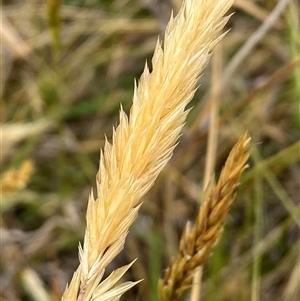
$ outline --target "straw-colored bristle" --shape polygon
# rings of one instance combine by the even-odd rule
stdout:
[[[138,85],[135,89],[129,119],[121,108],[120,115],[120,123],[113,133],[112,145],[107,140],[101,156],[99,170],[97,177],[97,190],[95,194],[91,193],[87,210],[87,226],[83,246],[80,250],[80,265],[70,285],[65,292],[63,300],[78,300],[90,300],[92,295],[96,301],[100,294],[95,295],[95,291],[108,292],[117,300],[125,290],[112,288],[117,280],[111,276],[101,283],[103,272],[106,267],[123,248],[125,238],[130,226],[136,218],[142,197],[150,189],[158,175],[170,158],[186,118],[187,112],[184,108],[193,98],[197,82],[207,62],[213,48],[222,36],[221,31],[229,18],[223,16],[235,1],[231,0],[208,1],[204,0],[187,0],[176,18],[171,18],[166,31],[163,48],[158,40],[152,62],[152,73],[146,65]],[[129,283],[127,289],[135,283]]]
[[[239,182],[240,177],[247,166],[246,162],[249,156],[249,145],[250,139],[247,132],[236,144],[230,153],[220,176],[218,183],[211,182],[204,193],[202,204],[199,210],[194,228],[188,223],[181,237],[179,251],[176,259],[171,262],[163,278],[159,284],[159,292],[163,301],[176,301],[186,289],[190,287],[192,279],[195,269],[207,261],[213,248],[220,238],[223,228],[224,219],[235,196],[234,192]]]

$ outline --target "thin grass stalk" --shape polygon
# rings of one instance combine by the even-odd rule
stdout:
[[[223,16],[233,4],[233,0],[208,1],[204,0],[186,0],[176,18],[171,18],[166,30],[163,49],[160,41],[158,40],[152,61],[152,70],[151,74],[146,63],[140,82],[135,87],[132,106],[129,119],[121,107],[120,114],[120,124],[113,132],[112,143],[106,142],[101,155],[99,169],[96,179],[96,192],[90,194],[86,217],[87,223],[83,246],[79,247],[80,264],[62,298],[63,301],[112,300],[118,300],[122,294],[137,282],[127,282],[116,285],[122,275],[126,272],[130,265],[120,268],[103,280],[103,275],[106,267],[122,250],[130,226],[136,218],[141,203],[141,199],[153,184],[159,173],[169,160],[176,144],[188,112],[185,108],[194,96],[197,82],[211,54],[213,48],[223,36],[221,32],[229,18]]]
[[[249,37],[227,65],[222,77],[223,79],[222,84],[222,88],[225,90],[228,85],[229,81],[232,79],[234,74],[238,68],[245,60],[251,53],[252,49],[260,42],[267,33],[274,25],[276,21],[277,21],[284,10],[286,6],[292,0],[279,0],[275,7],[272,11],[264,21],[250,37]]]
[[[262,179],[256,178],[254,184],[255,190],[255,194],[253,199],[255,200],[254,207],[254,214],[255,218],[254,229],[254,246],[257,247],[259,243],[262,239],[263,227],[263,198],[264,200],[263,191],[263,186]],[[254,257],[253,261],[252,270],[252,274],[251,297],[251,301],[260,301],[261,272],[262,256],[259,255]]]
[[[229,208],[235,197],[235,191],[243,172],[247,167],[246,163],[249,156],[249,147],[250,139],[247,133],[241,137],[233,148],[228,157],[217,184],[211,181],[204,193],[203,200],[196,219],[195,225],[187,224],[180,240],[180,247],[176,258],[172,260],[167,269],[163,278],[159,284],[159,291],[162,301],[175,301],[179,300],[184,291],[191,287],[193,277],[197,268],[205,263],[209,258],[214,247],[220,239],[224,224],[224,220],[227,214]]]
[[[214,53],[212,57],[212,75],[211,80],[210,103],[210,118],[209,123],[208,142],[207,146],[204,176],[203,182],[204,192],[209,182],[212,177],[214,172],[216,159],[218,139],[219,125],[219,103],[218,99],[220,94],[220,88],[221,60],[222,55],[221,48],[221,42],[216,48]],[[193,279],[193,282],[191,294],[191,301],[200,301],[201,295],[201,290],[202,276],[203,270],[201,266],[196,269]]]

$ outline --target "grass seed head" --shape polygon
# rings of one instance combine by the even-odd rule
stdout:
[[[163,45],[158,40],[153,57],[151,74],[146,64],[138,85],[135,86],[133,100],[129,119],[121,107],[119,126],[113,130],[112,143],[106,142],[101,155],[95,196],[91,193],[88,204],[87,213],[87,225],[83,246],[80,252],[81,263],[80,272],[81,285],[85,290],[82,300],[89,300],[93,290],[101,291],[104,281],[98,285],[101,278],[97,277],[123,248],[125,238],[130,226],[136,218],[141,199],[153,184],[162,169],[167,163],[171,157],[187,115],[186,107],[193,97],[195,92],[197,82],[209,58],[214,47],[222,36],[221,31],[229,18],[223,16],[235,1],[229,0],[207,1],[186,0],[176,18],[171,17],[167,27]],[[107,290],[114,291],[111,285]],[[73,282],[78,286],[78,281]]]
[[[238,141],[230,153],[222,170],[218,183],[211,182],[206,189],[203,195],[203,200],[197,216],[195,225],[191,229],[191,223],[187,224],[180,240],[180,247],[176,259],[171,262],[163,278],[159,284],[159,290],[162,301],[174,301],[178,300],[184,291],[192,285],[192,278],[196,268],[202,265],[208,260],[213,248],[219,240],[223,230],[224,220],[227,214],[229,208],[235,197],[235,190],[239,183],[240,176],[247,166],[246,162],[250,154],[249,149],[250,138],[247,132]]]

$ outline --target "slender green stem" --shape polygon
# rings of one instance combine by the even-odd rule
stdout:
[[[255,203],[254,208],[254,215],[255,219],[254,230],[254,248],[258,245],[262,238],[263,234],[263,201],[264,197],[263,190],[263,184],[260,178],[255,180],[254,199]],[[251,301],[260,301],[260,293],[261,271],[261,267],[262,259],[261,255],[256,255],[258,256],[254,257],[252,269],[252,284]]]

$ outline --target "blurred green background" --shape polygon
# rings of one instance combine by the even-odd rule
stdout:
[[[78,242],[82,240],[85,228],[85,212],[89,193],[95,182],[100,149],[103,145],[105,133],[110,140],[113,125],[117,126],[120,103],[128,113],[132,100],[134,79],[139,79],[146,60],[150,63],[158,34],[161,38],[172,10],[176,13],[181,4],[180,0],[57,1],[28,1],[2,1],[1,88],[1,276],[1,300],[14,301],[25,300],[58,301],[78,264]],[[238,0],[230,12],[235,12],[226,27],[230,31],[219,45],[200,82],[200,86],[191,105],[192,110],[173,158],[145,198],[138,219],[132,227],[123,252],[111,265],[107,273],[138,258],[126,276],[128,280],[145,279],[124,296],[123,300],[158,300],[156,290],[157,283],[172,256],[176,253],[181,232],[187,220],[194,220],[200,202],[207,151],[208,123],[212,99],[217,99],[220,122],[215,171],[217,177],[233,144],[247,129],[252,137],[253,150],[249,168],[245,174],[228,217],[223,237],[209,262],[204,268],[202,293],[204,301],[247,300],[257,301],[296,300],[300,293],[299,197],[300,193],[299,94],[300,89],[299,52],[299,1],[265,1]],[[288,2],[270,24],[270,17],[274,13],[275,5]],[[264,26],[269,26],[269,31],[263,32]],[[220,92],[215,94],[216,86]]]

